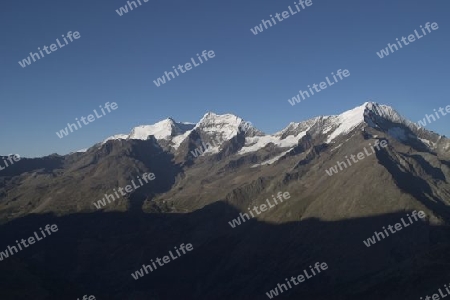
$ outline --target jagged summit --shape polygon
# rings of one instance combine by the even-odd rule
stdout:
[[[321,130],[323,134],[328,134],[326,142],[331,143],[338,137],[347,134],[360,126],[367,126],[387,132],[394,137],[401,140],[405,140],[407,135],[406,130],[417,131],[419,130],[419,126],[401,116],[395,109],[390,106],[381,104],[374,102],[365,102],[362,105],[346,111],[338,115],[326,116],[319,118],[315,118],[299,123],[298,127],[303,127],[307,122],[311,128],[315,123],[321,123]]]
[[[418,126],[413,123],[409,121],[399,114],[396,110],[389,106],[385,105],[381,105],[377,103],[373,102],[367,102],[363,105],[365,106],[364,116],[369,118],[372,122],[378,118],[375,117],[382,118],[389,121],[393,123],[403,124],[409,127],[418,128]],[[373,123],[368,125],[374,125]]]
[[[365,102],[362,107],[365,107],[365,112],[370,111],[380,116],[393,121],[403,121],[404,119],[397,111],[390,106],[379,104],[375,102]]]
[[[207,112],[200,120],[198,123],[178,122],[170,117],[151,125],[143,125],[133,128],[129,134],[117,134],[106,139],[102,142],[104,143],[110,140],[119,139],[133,139],[146,140],[151,134],[158,140],[163,140],[170,141],[173,148],[178,148],[183,140],[188,137],[190,132],[194,130],[200,130],[208,134],[220,134],[223,140],[227,140],[233,137],[239,132],[244,131],[248,122],[237,116],[232,114],[217,114],[213,112]],[[260,134],[262,133],[255,128],[251,126],[253,134]]]
[[[253,127],[250,123],[239,117],[235,115],[231,114],[226,114],[220,115],[212,112],[207,112],[203,117],[197,124],[194,128],[201,130],[206,133],[210,133],[214,134],[219,133],[225,141],[235,136],[240,132],[244,132],[249,131],[253,134],[261,134],[262,132]]]
[[[239,154],[257,151],[271,144],[281,148],[295,147],[300,139],[308,134],[315,138],[320,137],[325,143],[334,144],[340,137],[352,133],[355,129],[369,127],[384,132],[402,142],[420,141],[434,149],[441,137],[422,128],[401,116],[395,109],[390,106],[370,101],[337,115],[315,117],[301,122],[291,122],[282,130],[273,134],[265,134],[241,118],[233,114],[219,114],[209,111],[196,123],[177,122],[171,116],[152,125],[143,125],[133,128],[129,134],[120,134],[109,137],[103,143],[109,140],[120,139],[135,139],[146,140],[151,134],[158,140],[176,150],[185,140],[189,139],[193,132],[197,132],[206,141],[213,138],[223,141],[228,141],[243,132],[246,138],[244,144],[240,146]],[[449,146],[445,143],[445,147]]]
[[[219,115],[212,112],[207,112],[197,124],[195,127],[196,128],[200,127],[204,128],[208,128],[217,126],[222,128],[226,127],[231,129],[238,128],[240,124],[245,121],[243,119],[235,115],[231,114],[227,114]]]

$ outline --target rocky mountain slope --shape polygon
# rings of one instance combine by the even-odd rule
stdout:
[[[409,299],[423,295],[446,282],[450,272],[443,266],[449,262],[445,255],[449,247],[448,224],[450,220],[450,140],[420,127],[402,117],[391,107],[370,102],[336,116],[323,116],[297,123],[290,123],[284,130],[271,135],[263,133],[237,116],[208,113],[197,123],[179,123],[170,118],[155,124],[136,127],[131,133],[113,136],[83,152],[22,160],[0,172],[0,214],[3,225],[0,230],[4,237],[0,248],[49,220],[61,225],[61,236],[40,247],[37,253],[29,250],[1,264],[0,268],[20,269],[13,279],[25,283],[38,299],[68,299],[78,291],[89,289],[107,299],[266,299],[266,292],[318,261],[327,261],[329,271],[282,294],[276,298],[334,299]],[[181,242],[194,244],[194,250],[191,256],[134,282],[129,274],[145,263]],[[368,248],[362,242],[384,226],[395,223],[414,209],[426,212],[426,220]],[[92,204],[114,189],[125,186],[145,172],[154,172],[156,179],[99,210]],[[279,192],[290,192],[291,198],[235,228],[227,223],[255,206],[263,204]],[[378,148],[352,164],[350,158],[382,141],[388,146]],[[16,295],[11,278],[5,277],[0,286],[10,295]],[[346,162],[348,166],[337,169],[338,162]],[[50,284],[57,277],[59,288]],[[338,172],[328,175],[333,167]]]

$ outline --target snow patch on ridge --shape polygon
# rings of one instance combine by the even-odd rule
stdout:
[[[252,165],[251,168],[254,168],[260,166],[266,165],[270,165],[274,163],[280,159],[282,157],[293,149],[294,148],[292,148],[288,150],[283,152],[280,154],[274,157],[259,164]]]
[[[188,130],[183,134],[173,137],[172,141],[173,145],[172,146],[176,149],[178,149],[181,144],[189,135],[192,131],[193,130]]]
[[[125,134],[119,134],[109,137],[102,142],[102,144],[106,143],[109,140],[113,140],[128,139],[129,135]]]
[[[329,143],[339,136],[348,133],[359,125],[364,122],[364,112],[366,108],[366,104],[345,112],[340,115],[334,117],[334,122],[340,125],[329,135],[326,142]]]
[[[257,151],[263,148],[270,143],[272,143],[277,146],[281,148],[292,147],[297,145],[299,140],[306,135],[307,131],[303,131],[295,136],[291,135],[287,136],[285,139],[281,139],[277,136],[273,135],[259,136],[251,137],[247,137],[245,145],[237,154],[243,154]]]

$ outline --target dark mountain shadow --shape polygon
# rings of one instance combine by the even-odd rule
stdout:
[[[5,176],[17,176],[22,174],[26,172],[33,172],[52,173],[56,169],[62,168],[65,160],[64,156],[60,156],[56,154],[52,155],[39,158],[22,158],[16,162],[13,159],[13,164],[11,164],[7,157],[0,156],[1,167],[6,167],[2,160],[6,160],[9,166],[4,169],[5,170],[0,170],[0,177]]]
[[[7,191],[1,189],[9,181],[15,180],[14,176],[23,175],[21,189],[36,192],[35,183],[48,184],[48,177],[60,180],[59,182],[69,181],[69,184],[61,183],[66,190],[67,195],[64,201],[77,201],[71,196],[82,190],[95,189],[97,184],[101,186],[102,182],[97,178],[117,178],[124,179],[128,184],[133,179],[138,183],[137,177],[145,173],[155,173],[155,179],[124,197],[129,197],[129,211],[135,213],[141,213],[144,202],[152,199],[155,194],[168,192],[175,183],[177,176],[183,171],[181,165],[174,162],[174,154],[164,151],[153,136],[149,136],[147,140],[111,140],[95,146],[82,153],[76,153],[65,156],[52,155],[41,159],[24,159],[5,169],[4,173],[0,173],[0,198],[6,195]],[[84,178],[89,178],[92,186],[83,185]],[[105,193],[109,193],[116,185],[111,188],[105,187]],[[23,174],[28,171],[33,171],[37,174]],[[38,176],[43,174],[51,176]]]
[[[447,183],[445,176],[441,169],[433,167],[429,162],[425,160],[422,156],[418,155],[409,155],[418,162],[426,173],[431,177],[436,180],[440,180],[445,182]]]
[[[143,213],[142,207],[145,201],[153,198],[154,195],[160,193],[164,193],[170,190],[175,183],[177,177],[182,171],[182,165],[174,163],[174,155],[168,152],[161,151],[150,158],[149,155],[145,155],[145,153],[136,152],[136,159],[144,163],[146,167],[150,169],[155,175],[156,179],[148,184],[137,190],[130,195],[130,204],[129,211],[135,213]],[[152,195],[149,198],[148,194]]]
[[[59,217],[52,215],[30,215],[10,222],[0,227],[0,251],[17,240],[29,237],[47,224],[56,224],[60,230],[0,262],[0,287],[2,300],[34,299],[38,300],[75,299],[84,295],[95,295],[96,299],[140,300],[147,299],[267,299],[266,293],[293,276],[297,277],[316,262],[327,263],[328,269],[281,294],[277,299],[338,299],[409,299],[420,296],[439,287],[450,278],[450,269],[442,267],[438,273],[427,272],[427,281],[421,281],[423,271],[450,263],[449,255],[437,255],[450,250],[450,239],[447,227],[431,226],[420,220],[369,247],[362,242],[384,227],[400,222],[403,217],[407,223],[406,213],[394,213],[385,215],[330,222],[312,219],[276,225],[251,219],[233,229],[228,222],[239,216],[239,211],[223,202],[217,202],[189,214],[158,214],[106,213],[76,214]],[[182,243],[191,243],[195,249],[136,280],[130,275],[152,260],[167,255]],[[410,274],[405,280],[404,274]]]
[[[444,164],[449,167],[450,167],[450,161],[443,160],[439,160],[440,162],[440,163]]]
[[[434,196],[432,190],[427,181],[421,178],[402,171],[397,163],[392,160],[386,150],[376,151],[376,155],[379,161],[391,174],[395,180],[395,183],[398,187],[418,200],[427,207],[438,214],[444,217],[448,222],[450,219],[450,208],[440,199]],[[427,173],[433,171],[426,165],[421,165],[424,169],[428,169]],[[434,172],[435,176],[440,176],[439,173]],[[429,201],[428,197],[433,198]]]

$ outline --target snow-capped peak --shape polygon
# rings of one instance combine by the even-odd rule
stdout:
[[[227,114],[219,115],[211,112],[207,112],[197,124],[193,129],[200,129],[206,133],[220,133],[223,140],[228,140],[237,135],[241,131],[246,131],[251,125],[238,116],[231,114]]]
[[[402,117],[396,110],[389,106],[380,104],[373,102],[365,102],[364,104],[353,109],[345,112],[337,116],[331,116],[330,118],[331,122],[330,127],[335,130],[328,136],[327,143],[331,142],[340,135],[346,134],[361,124],[366,124],[373,128],[385,130],[390,135],[399,140],[403,140],[407,139],[405,130],[398,126],[392,124],[400,124],[405,126],[414,131],[419,129],[418,125]]]
[[[149,135],[153,135],[157,139],[166,139],[172,136],[174,132],[175,123],[172,119],[168,118],[168,119],[163,120],[152,125],[143,125],[133,128],[129,136],[130,139],[137,139],[146,140]]]
[[[331,142],[333,140],[340,135],[345,134],[349,132],[364,122],[364,116],[368,103],[366,103],[363,105],[355,108],[351,110],[345,112],[337,116],[330,117],[333,123],[337,125],[334,131],[328,136],[327,143]]]
[[[212,112],[208,112],[203,116],[201,120],[197,123],[196,128],[205,128],[217,126],[226,127],[233,127],[237,128],[243,121],[241,118],[231,114],[227,114],[219,115]]]
[[[175,122],[172,118],[168,118],[151,125],[141,125],[136,127],[131,130],[130,134],[120,134],[112,136],[104,140],[103,144],[104,143],[109,140],[118,139],[133,139],[146,140],[151,134],[158,140],[164,139],[165,140],[170,139],[175,136],[184,134],[187,131],[191,130],[195,125],[191,123],[179,123]]]
[[[386,105],[381,105],[377,103],[373,102],[367,102],[362,105],[366,108],[365,111],[365,115],[369,115],[369,113],[372,113],[387,120],[389,120],[394,123],[407,123],[407,120],[404,118],[391,107]]]
[[[359,127],[370,127],[384,131],[398,140],[405,141],[409,139],[428,140],[435,144],[439,142],[440,136],[433,134],[404,118],[391,107],[373,102],[366,102],[362,105],[337,115],[317,117],[297,123],[292,121],[285,129],[271,135],[266,135],[238,116],[231,114],[218,114],[211,112],[206,113],[197,124],[176,122],[171,117],[151,125],[143,125],[133,128],[130,134],[120,134],[109,137],[104,142],[115,139],[138,139],[145,140],[151,135],[158,140],[164,140],[164,145],[177,149],[191,134],[196,129],[204,141],[214,140],[224,142],[230,140],[240,134],[245,133],[245,143],[237,154],[242,154],[259,150],[271,143],[280,148],[288,148],[287,151],[296,146],[301,138],[307,135],[313,138],[319,137],[325,139],[326,143],[331,143],[339,137],[347,134]],[[217,147],[207,151],[213,153],[219,151],[219,147]],[[448,141],[445,147],[450,147]]]

